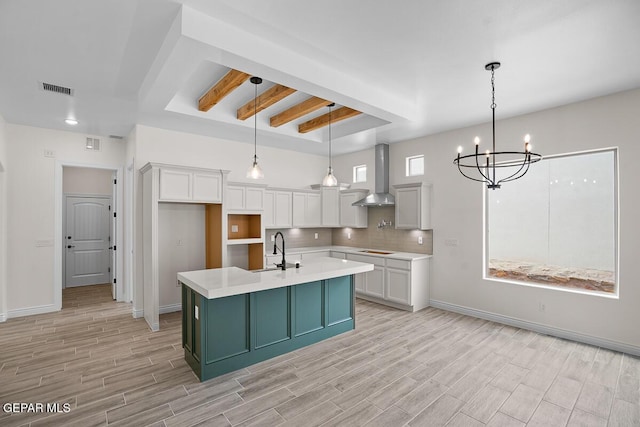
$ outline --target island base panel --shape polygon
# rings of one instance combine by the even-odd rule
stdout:
[[[234,371],[354,329],[355,298],[353,275],[336,278],[209,300],[183,284],[183,346],[186,360],[201,381]]]

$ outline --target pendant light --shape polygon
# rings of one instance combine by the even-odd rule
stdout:
[[[261,168],[258,164],[257,159],[257,89],[258,85],[262,83],[262,79],[258,77],[251,77],[249,81],[255,85],[254,104],[254,153],[252,166],[248,170],[246,176],[247,178],[258,179],[264,179],[264,174]]]
[[[542,156],[531,151],[530,137],[527,133],[524,138],[524,151],[496,151],[495,134],[495,70],[501,66],[500,62],[490,62],[484,68],[491,73],[492,99],[491,107],[492,111],[492,150],[487,149],[485,153],[479,152],[480,139],[476,136],[474,140],[475,144],[475,154],[461,156],[462,146],[458,147],[458,153],[453,162],[458,168],[461,174],[469,179],[487,184],[487,188],[492,190],[499,189],[502,183],[516,180],[524,176],[528,171],[530,164],[540,161]],[[506,171],[497,176],[496,169]]]
[[[329,123],[328,127],[329,139],[329,165],[327,174],[324,178],[322,182],[322,186],[337,186],[338,182],[336,178],[333,174],[332,165],[332,157],[331,146],[332,142],[331,133],[331,118],[332,120],[331,112],[331,108],[335,106],[335,102],[328,105],[329,109]]]

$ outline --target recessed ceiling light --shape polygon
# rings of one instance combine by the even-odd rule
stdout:
[[[65,119],[65,123],[69,125],[77,125],[78,123],[78,121],[74,119],[70,118],[66,118],[68,119]]]

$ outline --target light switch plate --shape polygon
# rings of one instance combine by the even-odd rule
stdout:
[[[238,231],[238,225],[232,225],[231,228],[231,232],[233,233],[237,233]]]
[[[314,238],[317,239],[318,239],[318,233],[314,233]]]

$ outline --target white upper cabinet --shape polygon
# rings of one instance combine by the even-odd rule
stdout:
[[[159,166],[160,175],[159,192],[159,201],[188,202],[211,203],[220,203],[222,200],[222,173],[215,171],[204,171],[195,169],[166,166]]]
[[[264,202],[263,223],[265,228],[292,228],[292,191],[266,190],[264,193]]]
[[[294,191],[292,194],[292,226],[297,228],[306,227],[320,227],[322,222],[322,210],[321,195],[319,191]]]
[[[223,202],[227,210],[240,211],[244,210],[249,211],[261,211],[264,209],[265,189],[264,185],[230,183],[227,187],[226,198],[224,202]]]
[[[393,185],[396,190],[395,198],[396,200],[395,215],[395,227],[398,229],[419,229],[424,230],[431,229],[431,200],[432,186],[424,183],[411,184]]]
[[[340,194],[339,198],[340,206],[340,227],[363,228],[367,228],[368,224],[368,208],[360,206],[352,206],[353,203],[363,198],[368,194],[368,190],[343,190]]]
[[[323,187],[321,190],[322,216],[321,220],[324,227],[340,227],[340,191],[339,187]]]

